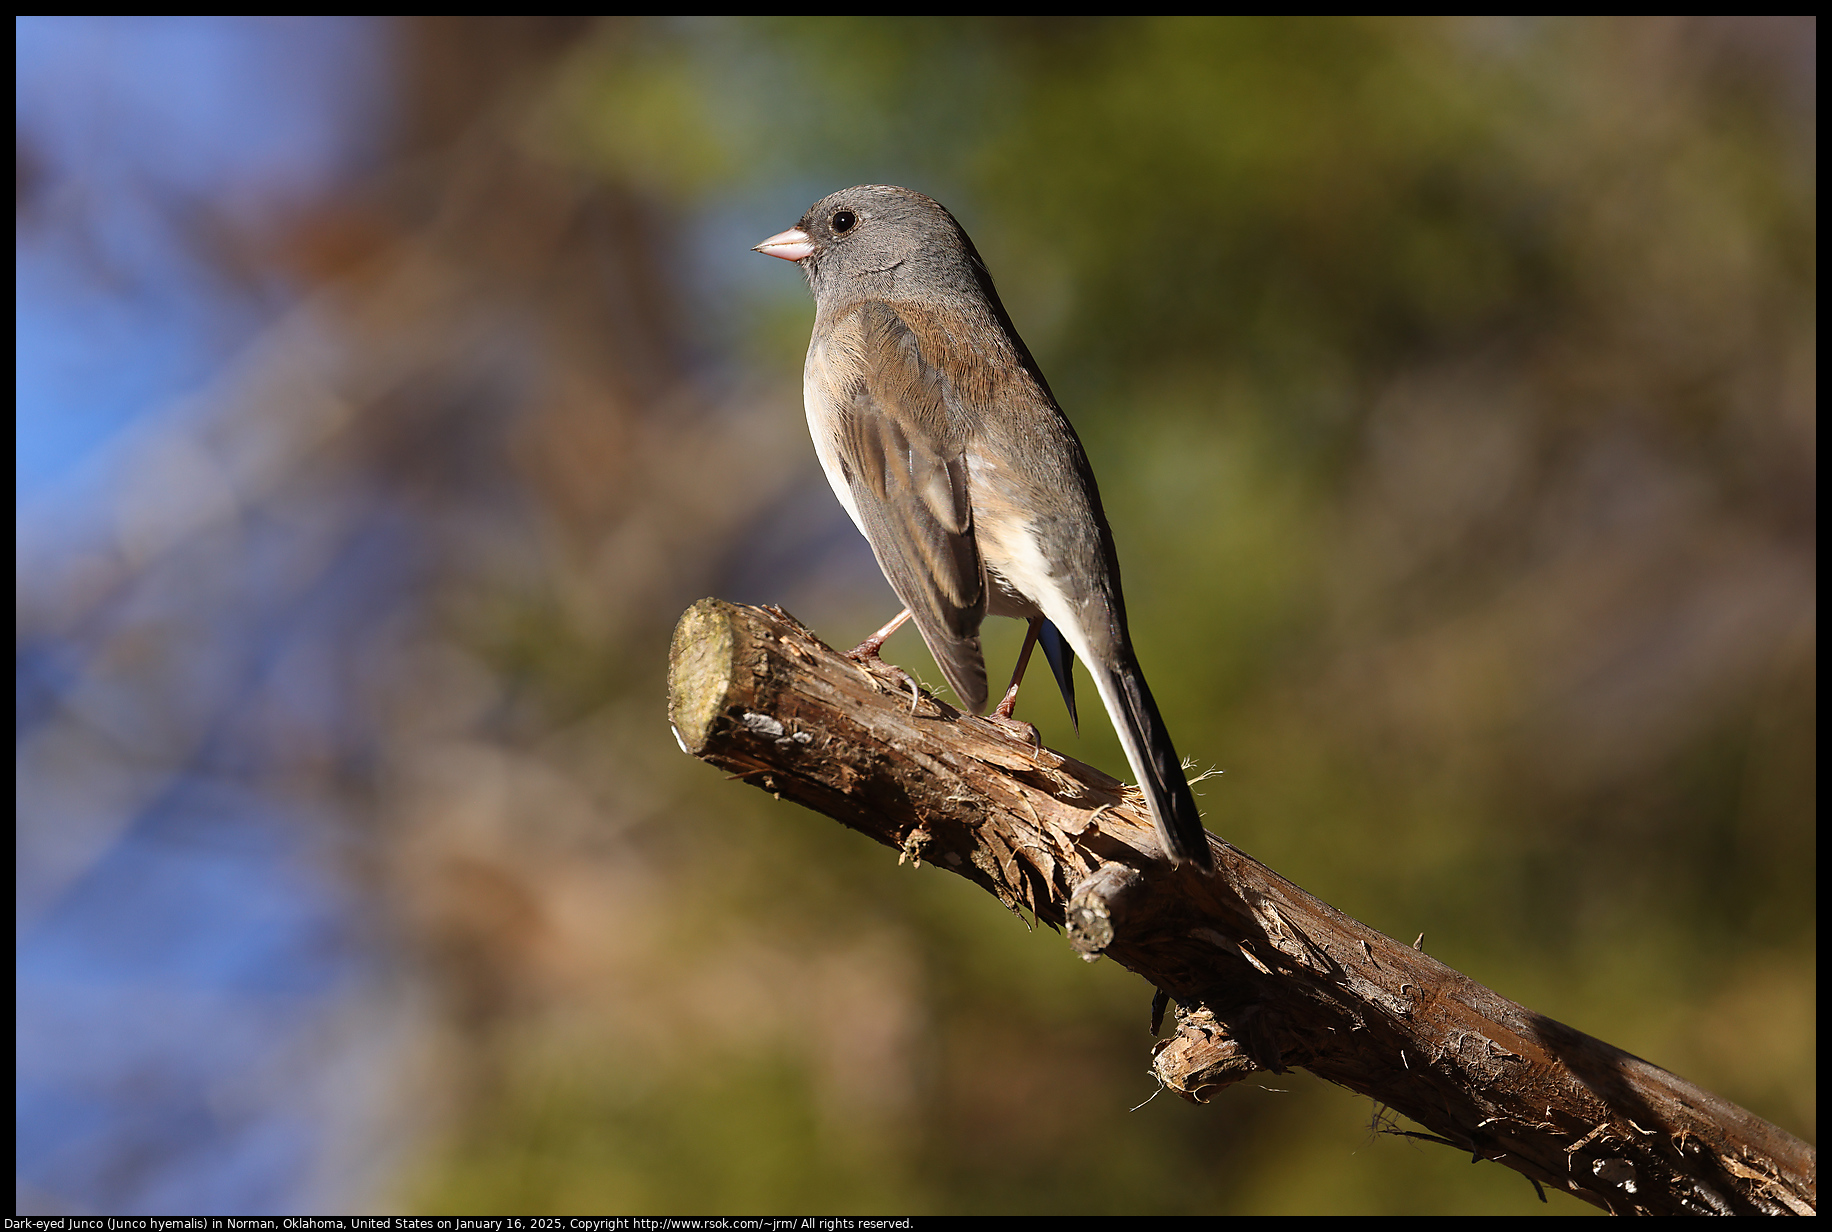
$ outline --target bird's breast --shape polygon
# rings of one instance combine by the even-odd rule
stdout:
[[[841,450],[842,407],[846,405],[845,392],[856,376],[855,365],[848,365],[844,353],[834,362],[834,348],[822,345],[818,338],[810,347],[804,369],[804,408],[817,457],[835,495],[861,534],[867,533],[854,497]]]

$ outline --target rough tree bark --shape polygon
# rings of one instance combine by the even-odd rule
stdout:
[[[1200,1104],[1255,1071],[1301,1067],[1411,1117],[1439,1140],[1616,1213],[1816,1213],[1816,1154],[1809,1144],[1658,1067],[1511,1002],[1424,954],[1342,914],[1216,838],[1217,875],[1167,865],[1136,790],[1072,759],[1021,743],[1003,730],[832,651],[785,612],[706,599],[688,609],[675,630],[670,667],[670,717],[682,749],[772,793],[801,803],[902,852],[965,876],[1008,905],[1059,928],[1089,962],[1104,954],[1140,975],[1178,1004],[1177,1034],[1157,1047],[1152,1069],[1169,1088]]]

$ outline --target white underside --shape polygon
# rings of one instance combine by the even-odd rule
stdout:
[[[837,442],[816,408],[822,406],[822,397],[814,372],[814,358],[812,354],[804,372],[804,406],[811,436],[818,459],[832,489],[845,510],[863,536],[866,531],[841,463]]]

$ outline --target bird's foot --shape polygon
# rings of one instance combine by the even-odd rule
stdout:
[[[875,677],[882,673],[889,676],[896,683],[896,691],[908,690],[912,696],[911,715],[915,714],[920,703],[921,695],[919,684],[910,674],[899,666],[885,662],[878,655],[878,647],[869,640],[846,653],[846,657],[858,663]]]
[[[912,676],[899,666],[887,663],[880,656],[881,648],[888,639],[912,615],[906,607],[899,615],[861,643],[845,653],[846,657],[862,665],[875,676],[880,668],[897,682],[899,692],[906,688],[912,693],[911,715],[915,714],[921,699],[920,686]]]
[[[1036,635],[1036,628],[1042,621],[1035,621],[1032,626],[1032,635],[1027,640],[1019,661],[1018,670],[1007,692],[1001,700],[985,718],[1035,750],[1041,750],[1043,746],[1039,731],[1035,726],[1013,717],[1023,671]]]
[[[1015,739],[1029,746],[1034,750],[1041,750],[1043,746],[1040,731],[1033,725],[996,710],[982,717],[1001,728]]]

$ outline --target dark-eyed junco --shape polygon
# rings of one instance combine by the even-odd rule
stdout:
[[[1168,858],[1213,868],[1213,856],[1180,762],[1130,643],[1113,539],[1084,450],[1004,308],[981,258],[960,225],[939,202],[904,188],[867,184],[835,193],[812,206],[796,226],[761,243],[756,251],[800,263],[815,297],[817,313],[804,373],[805,407],[817,454],[836,495],[862,533],[959,699],[977,713],[989,695],[979,633],[986,614],[1025,618],[1032,623],[1024,654],[1040,636],[1073,713],[1071,652],[1085,660],[1143,790]]]

